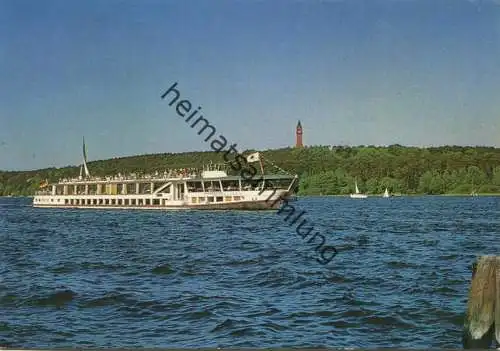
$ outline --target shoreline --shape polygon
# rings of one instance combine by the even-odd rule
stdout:
[[[433,195],[427,194],[410,194],[392,195],[388,198],[412,197],[493,197],[500,196],[500,193],[494,193],[488,194],[477,194],[477,196],[473,196],[469,194],[431,194]],[[349,194],[345,195],[303,195],[299,194],[298,197],[349,197]],[[368,198],[372,197],[374,198],[378,197],[379,198],[383,198],[383,196],[378,194],[367,194]]]

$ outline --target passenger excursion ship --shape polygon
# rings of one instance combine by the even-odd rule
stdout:
[[[73,179],[62,179],[52,185],[45,181],[33,199],[33,207],[80,208],[105,209],[147,209],[170,210],[190,209],[209,210],[230,209],[253,210],[266,210],[280,207],[284,200],[293,200],[299,177],[291,175],[264,175],[262,156],[258,153],[253,153],[247,157],[247,163],[259,162],[262,174],[254,176],[254,180],[248,180],[241,176],[228,175],[221,165],[210,165],[199,171],[191,169],[177,170],[169,170],[162,173],[157,172],[153,174],[139,175],[135,174],[100,177],[91,176],[87,166],[85,142],[83,148],[83,163],[80,169],[80,177]]]

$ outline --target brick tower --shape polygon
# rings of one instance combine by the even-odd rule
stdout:
[[[303,143],[302,138],[303,131],[300,120],[299,120],[297,125],[296,128],[296,148],[303,147]]]

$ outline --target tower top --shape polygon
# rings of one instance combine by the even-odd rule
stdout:
[[[302,128],[302,126],[300,120],[299,120],[297,124],[297,128]]]

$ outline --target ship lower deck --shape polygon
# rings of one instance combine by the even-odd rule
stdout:
[[[193,193],[183,194],[181,198],[174,199],[168,194],[160,196],[159,194],[151,195],[80,195],[60,196],[42,195],[36,196],[33,200],[33,207],[44,208],[65,208],[88,209],[145,209],[160,210],[207,209],[212,210],[223,209],[263,210],[276,208],[287,195],[285,190],[266,190],[260,191],[221,193]]]
[[[92,209],[109,210],[158,210],[169,211],[192,210],[273,210],[279,208],[284,200],[280,198],[275,199],[252,201],[240,201],[236,202],[214,203],[194,204],[174,205],[144,205],[140,206],[122,205],[80,205],[43,204],[33,204],[34,207],[43,208]]]
[[[116,210],[156,210],[171,211],[194,210],[274,210],[280,207],[283,201],[279,200],[268,201],[264,200],[260,201],[247,201],[228,203],[201,204],[195,205],[173,206],[168,205],[164,206],[147,205],[143,206],[122,206],[110,205],[106,206],[92,205],[58,205],[44,204],[34,205],[34,207],[42,208],[75,209],[83,209]]]

